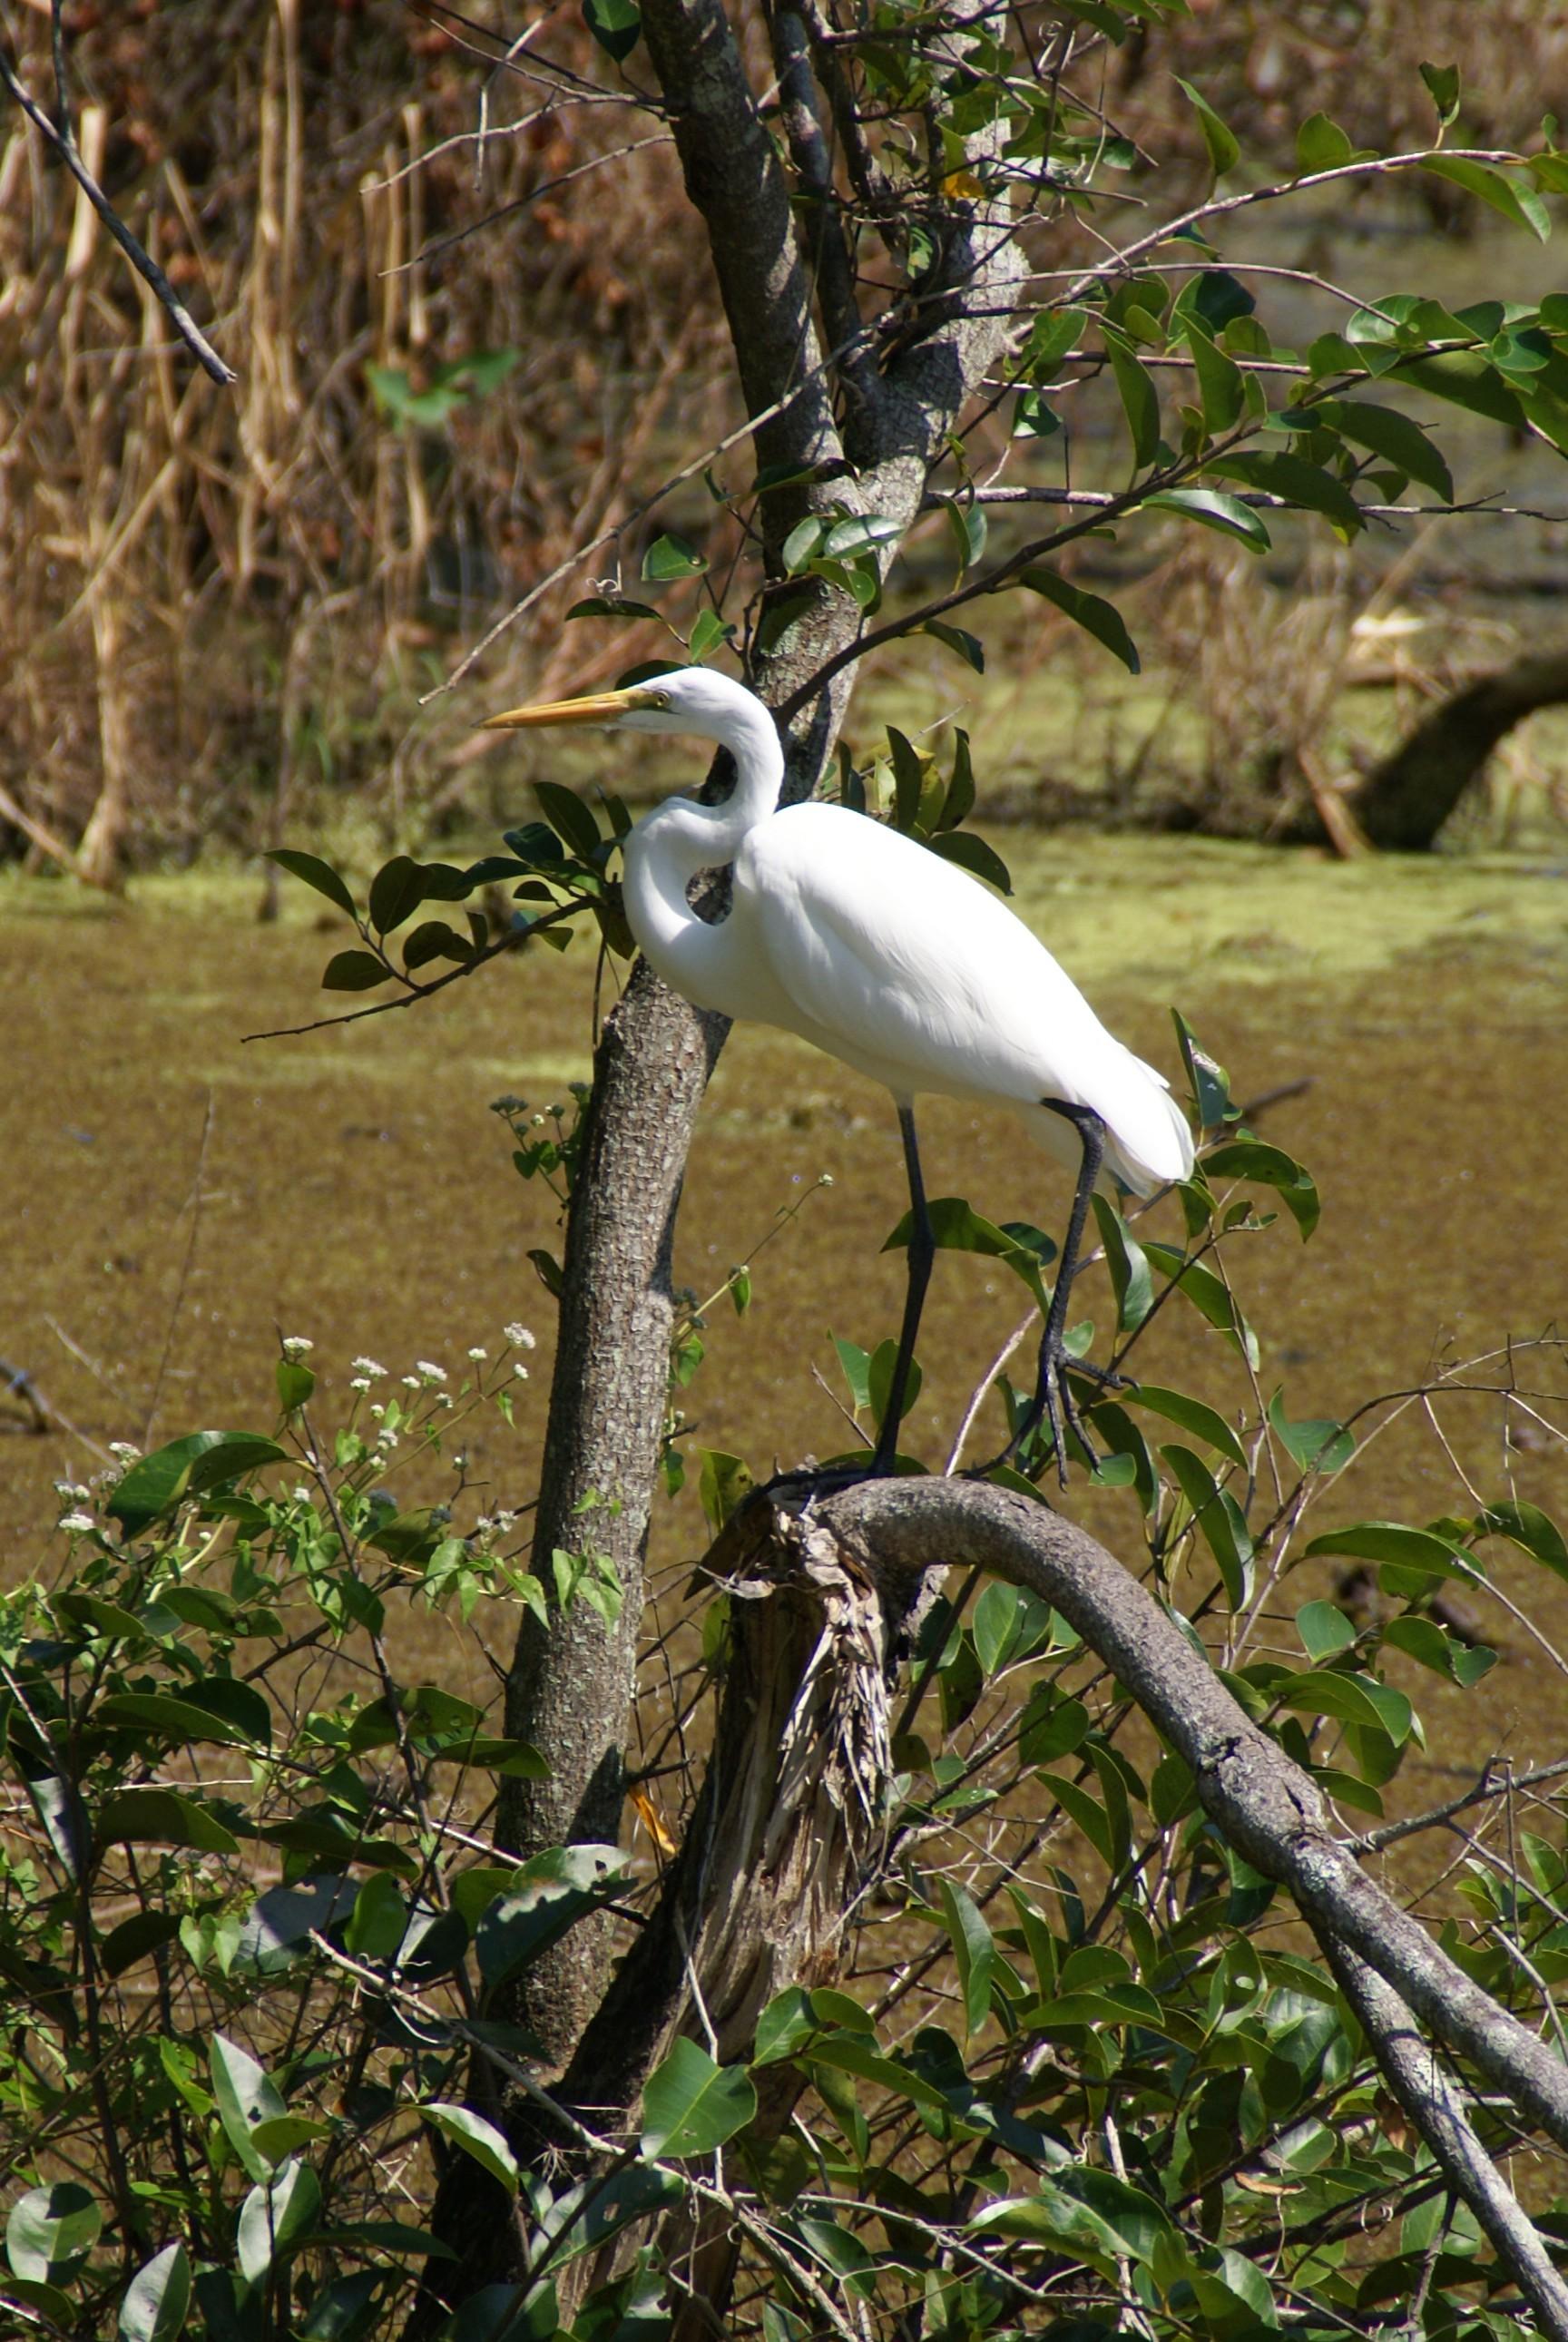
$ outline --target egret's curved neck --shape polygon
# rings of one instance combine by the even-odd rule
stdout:
[[[637,825],[627,843],[625,859],[625,908],[634,937],[661,976],[703,1006],[725,1006],[725,1001],[712,995],[721,959],[727,962],[734,946],[720,926],[701,919],[687,900],[687,886],[698,872],[732,864],[751,831],[775,811],[785,764],[775,726],[761,703],[737,706],[704,726],[704,736],[730,750],[736,774],[731,796],[718,806],[705,806],[680,796],[667,801]]]

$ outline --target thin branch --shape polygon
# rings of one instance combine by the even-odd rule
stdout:
[[[239,376],[218,355],[189,313],[169,279],[118,215],[83,161],[62,100],[62,125],[56,125],[23,84],[4,51],[0,49],[0,82],[62,160],[95,212],[166,312],[182,340],[214,381],[224,386],[235,385]],[[58,7],[54,17],[58,28]]]
[[[1469,1790],[1441,1806],[1357,1837],[1348,1842],[1356,1852],[1376,1852],[1405,1837],[1439,1826],[1470,1807],[1568,1774],[1568,1757],[1523,1773],[1507,1772],[1501,1779],[1495,1776],[1490,1760],[1476,1784]]]

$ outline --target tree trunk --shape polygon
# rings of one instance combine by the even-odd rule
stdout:
[[[1375,767],[1346,798],[1346,806],[1357,828],[1372,846],[1390,851],[1428,851],[1499,743],[1513,727],[1537,709],[1568,701],[1568,649],[1523,657],[1503,671],[1472,682],[1432,709],[1403,744]]]

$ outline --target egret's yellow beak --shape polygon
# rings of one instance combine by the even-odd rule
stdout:
[[[478,728],[488,729],[538,727],[574,725],[611,724],[637,707],[654,704],[652,693],[636,687],[594,694],[564,701],[524,706],[485,717]]]

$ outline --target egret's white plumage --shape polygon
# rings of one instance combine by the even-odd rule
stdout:
[[[714,806],[672,797],[636,825],[625,843],[624,905],[633,935],[657,973],[696,1006],[790,1030],[888,1086],[900,1108],[918,1218],[924,1214],[909,1109],[917,1094],[934,1093],[1007,1106],[1036,1137],[1070,1160],[1103,1151],[1104,1166],[1140,1195],[1188,1176],[1194,1157],[1190,1129],[1162,1076],[1111,1035],[1044,944],[980,881],[903,835],[843,807],[818,803],[778,807],[784,762],[774,718],[753,694],[720,673],[689,667],[621,691],[510,711],[488,720],[494,726],[598,723],[618,731],[687,733],[729,749],[737,776],[730,798]],[[700,870],[733,865],[732,907],[717,924],[702,919],[688,902],[688,884]]]

